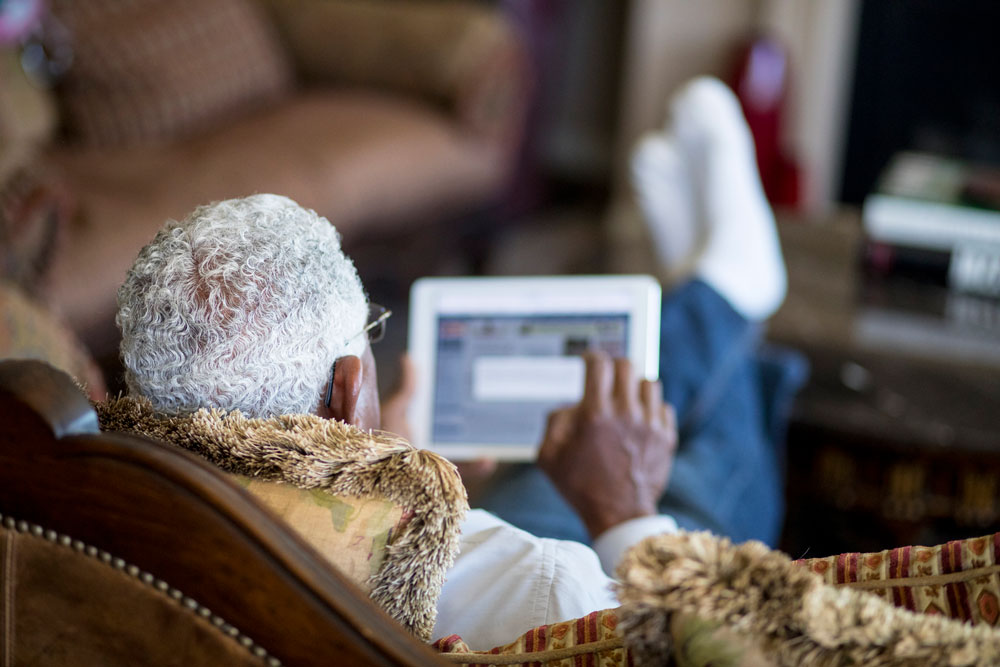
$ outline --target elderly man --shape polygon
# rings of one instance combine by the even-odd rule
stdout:
[[[470,512],[463,526],[460,552],[441,594],[435,637],[458,633],[475,649],[507,643],[526,629],[616,605],[607,575],[627,547],[648,535],[684,527],[709,527],[726,533],[756,525],[759,536],[772,536],[780,518],[776,462],[763,435],[759,390],[753,385],[750,345],[753,323],[767,317],[784,298],[783,267],[773,239],[773,224],[752,168],[747,169],[745,140],[734,148],[715,142],[717,132],[701,126],[708,110],[726,132],[748,139],[727,91],[704,81],[678,96],[674,117],[683,124],[654,152],[671,153],[670,169],[697,153],[700,170],[671,185],[673,196],[718,198],[724,190],[741,197],[738,226],[717,223],[730,210],[658,221],[647,200],[652,225],[692,226],[684,236],[701,238],[692,278],[664,299],[662,367],[668,396],[677,406],[685,438],[675,464],[676,427],[673,409],[663,403],[660,383],[635,382],[629,362],[588,355],[584,397],[579,405],[552,413],[537,460],[558,492],[547,514],[537,504],[529,511],[508,496],[553,497],[529,471],[490,496],[499,512],[530,526],[537,517],[582,525],[593,544],[538,537],[479,509]],[[312,413],[369,430],[382,427],[371,341],[385,323],[369,302],[352,263],[341,251],[337,231],[324,219],[281,196],[257,195],[202,206],[181,222],[169,222],[141,252],[119,293],[118,323],[123,336],[121,353],[130,394],[147,397],[159,412],[182,415],[209,406],[264,417],[292,413]],[[672,248],[666,264],[697,251]],[[658,156],[644,164],[655,173],[668,163]],[[696,196],[691,180],[703,181]]]

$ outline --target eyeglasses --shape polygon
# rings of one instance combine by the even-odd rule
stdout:
[[[369,310],[367,324],[357,333],[347,338],[345,344],[366,333],[370,344],[377,343],[384,338],[388,318],[392,315],[392,311],[376,303],[369,302]],[[325,399],[325,404],[329,409],[331,405],[336,365],[336,359],[331,366],[330,376]]]

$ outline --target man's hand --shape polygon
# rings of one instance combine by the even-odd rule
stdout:
[[[589,353],[586,357],[586,377],[583,397],[579,405],[551,412],[538,457],[538,465],[552,480],[559,491],[578,512],[593,538],[625,520],[657,513],[657,503],[666,487],[677,442],[674,408],[662,401],[662,389],[659,382],[635,382],[630,361],[623,359],[612,360],[604,353]]]

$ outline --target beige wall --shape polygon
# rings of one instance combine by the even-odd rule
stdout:
[[[791,51],[792,81],[788,135],[786,139],[803,166],[806,179],[806,211],[820,215],[830,209],[838,193],[846,136],[846,124],[859,8],[856,0],[767,0],[762,7],[761,23],[781,38]]]
[[[616,158],[619,166],[623,165],[629,149],[643,133],[663,124],[666,100],[671,91],[688,78],[700,74],[724,75],[731,63],[733,45],[746,36],[758,13],[756,0],[632,0],[626,31],[622,101]]]
[[[843,140],[846,135],[844,121],[849,92],[848,79],[853,49],[858,0],[633,0],[626,35],[621,113],[615,149],[615,173],[619,192],[624,192],[628,152],[642,134],[663,124],[666,99],[672,90],[688,78],[702,74],[727,75],[737,45],[757,28],[763,27],[778,35],[791,51],[792,86],[786,142],[805,166],[806,210],[820,214],[831,205],[838,182]]]

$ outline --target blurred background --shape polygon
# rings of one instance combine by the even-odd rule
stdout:
[[[396,379],[396,358],[405,348],[408,287],[420,275],[646,272],[654,269],[628,180],[628,155],[640,136],[663,126],[669,93],[692,76],[711,74],[729,83],[739,96],[755,138],[762,179],[778,217],[790,274],[790,296],[768,331],[772,342],[805,352],[813,373],[793,412],[787,439],[789,512],[784,547],[796,557],[963,537],[1000,529],[1000,301],[1000,48],[994,34],[1000,6],[989,0],[809,0],[237,0],[0,0],[0,347],[6,354],[55,358],[96,387],[122,388],[113,315],[115,291],[136,254],[167,218],[181,218],[200,203],[257,192],[284,193],[334,222],[373,299],[395,310],[388,338],[376,351],[386,388]]]

